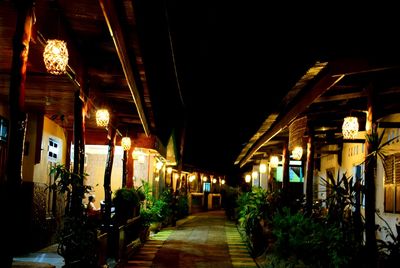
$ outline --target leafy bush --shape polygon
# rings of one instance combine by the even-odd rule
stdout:
[[[347,245],[342,232],[339,228],[334,225],[326,225],[320,222],[316,222],[311,218],[309,218],[299,212],[292,214],[288,208],[284,208],[282,213],[277,213],[273,220],[273,233],[276,237],[276,241],[274,247],[275,254],[284,260],[289,260],[293,263],[303,263],[311,267],[343,267],[349,264],[350,260],[351,248]]]
[[[135,209],[136,208],[140,206],[140,198],[136,190],[131,188],[125,188],[125,187],[117,190],[114,194],[113,200],[112,200],[115,207],[115,216],[117,221],[120,222],[124,222],[129,219],[135,217],[134,213]]]

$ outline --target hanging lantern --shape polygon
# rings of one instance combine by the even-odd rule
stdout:
[[[292,158],[296,160],[301,160],[303,153],[303,148],[299,146],[298,146],[294,148],[292,152]]]
[[[54,39],[52,40],[48,40],[44,50],[43,55],[44,63],[46,68],[49,73],[57,75],[64,74],[66,70],[66,67],[68,63],[68,51],[66,46],[66,42],[59,40]]]
[[[267,169],[267,168],[266,164],[262,163],[261,165],[260,163],[259,169],[260,173],[266,173]]]
[[[251,181],[251,175],[249,174],[248,173],[245,177],[245,179],[246,183],[250,183]]]
[[[97,126],[104,127],[108,126],[109,120],[109,113],[107,109],[98,109],[96,113],[96,120]]]
[[[130,137],[123,137],[121,141],[121,145],[124,151],[126,151],[130,150],[131,146],[131,141]]]
[[[349,116],[350,117],[345,117],[344,120],[342,127],[343,138],[346,139],[355,139],[358,133],[359,128],[358,119],[357,117],[353,117]]]
[[[270,159],[270,166],[273,167],[277,167],[279,163],[279,159],[278,156],[271,156]]]
[[[156,163],[156,167],[157,171],[161,170],[161,169],[163,166],[163,162],[159,161]]]

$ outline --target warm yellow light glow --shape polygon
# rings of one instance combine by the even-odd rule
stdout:
[[[126,151],[130,150],[131,146],[131,141],[130,137],[123,137],[121,140],[121,145],[124,151]]]
[[[163,162],[159,161],[156,163],[156,168],[158,171],[162,169],[161,168],[163,167]]]
[[[145,161],[145,155],[143,154],[139,154],[138,157],[138,162],[143,164]]]
[[[223,179],[222,178],[221,184],[224,185],[225,184],[225,180]]]
[[[167,173],[170,174],[172,173],[172,167],[167,167]]]
[[[343,138],[346,139],[355,139],[357,136],[359,128],[358,119],[357,117],[345,117],[344,120],[342,127]]]
[[[157,176],[154,178],[157,183],[159,180],[159,176]]]
[[[302,158],[303,152],[303,148],[299,146],[298,146],[294,148],[292,152],[292,155],[293,159],[298,160],[300,160]]]
[[[174,176],[175,179],[178,179],[179,178],[179,174],[176,173]]]
[[[189,182],[193,182],[195,179],[195,175],[191,175],[189,178]]]
[[[66,66],[68,65],[68,51],[66,46],[66,42],[59,40],[53,39],[55,40],[48,40],[44,50],[43,55],[44,63],[46,68],[49,73],[57,75],[64,74],[66,70]]]
[[[248,173],[245,177],[245,179],[246,183],[250,183],[251,181],[251,175],[249,174]]]
[[[214,178],[212,181],[214,184],[217,182],[217,179]]]
[[[271,156],[270,159],[270,166],[273,167],[277,167],[279,163],[279,159],[278,156]]]
[[[252,177],[253,179],[257,179],[258,177],[258,172],[257,171],[253,171],[252,173]]]
[[[205,183],[208,179],[207,176],[203,176],[202,179]]]
[[[260,163],[259,169],[260,173],[266,173],[267,169],[267,168],[266,164],[262,163],[261,165]]]
[[[109,120],[109,113],[107,109],[98,109],[96,113],[96,120],[97,126],[105,127],[108,126]]]

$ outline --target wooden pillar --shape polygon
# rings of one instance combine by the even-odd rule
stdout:
[[[379,148],[373,148],[379,146],[377,143],[375,146],[366,139],[366,156],[370,155],[370,159],[366,161],[365,168],[365,211],[366,243],[367,255],[369,259],[369,263],[376,263],[376,253],[377,249],[376,236],[375,220],[376,204],[376,193],[375,182],[376,178],[375,172],[377,164],[377,160],[376,156],[371,156],[371,153],[377,150]],[[368,136],[378,135],[377,132],[377,127],[375,123],[375,117],[376,109],[374,101],[374,91],[371,85],[370,87],[367,88],[368,100],[368,108],[366,124],[366,131]]]
[[[283,154],[282,161],[283,171],[282,184],[282,188],[284,192],[288,192],[289,190],[289,182],[290,184],[289,177],[289,171],[290,153],[288,148],[288,144],[289,143],[285,142],[282,154]]]
[[[127,175],[126,184],[128,188],[132,188],[134,187],[133,180],[133,156],[132,158],[133,147],[131,147],[131,148],[127,153],[127,167],[126,165],[127,173],[126,171]]]
[[[306,171],[306,213],[311,214],[312,210],[313,198],[313,187],[314,165],[314,136],[313,129],[309,127],[309,134],[307,144],[307,150]]]
[[[74,114],[73,131],[74,135],[73,139],[74,145],[74,156],[73,175],[78,177],[76,179],[81,180],[80,184],[83,184],[84,164],[85,153],[84,134],[84,125],[85,123],[83,110],[84,106],[80,90],[76,90],[74,98]],[[82,202],[81,198],[80,189],[76,189],[72,188],[72,196],[67,199],[71,198],[70,206],[67,205],[66,212],[67,214],[70,213],[73,215],[80,215],[82,208],[81,204]],[[75,182],[72,187],[79,187]]]
[[[113,124],[109,124],[108,140],[108,152],[105,170],[104,180],[105,202],[104,223],[106,227],[110,227],[111,215],[111,204],[112,198],[111,200],[112,195],[111,186],[111,178],[112,168],[114,156],[114,151],[116,136],[116,129],[111,125]]]
[[[127,152],[125,149],[123,153],[122,166],[122,187],[126,187],[127,185]]]
[[[0,185],[0,208],[3,215],[7,215],[0,221],[0,244],[2,249],[0,253],[0,267],[11,267],[13,256],[13,251],[16,246],[15,232],[19,232],[17,228],[21,211],[20,210],[18,204],[20,194],[22,179],[22,165],[25,135],[26,129],[26,116],[24,108],[25,100],[25,88],[26,72],[33,21],[33,1],[15,1],[17,12],[16,28],[13,41],[13,50],[9,96],[9,138],[6,174],[6,185]]]

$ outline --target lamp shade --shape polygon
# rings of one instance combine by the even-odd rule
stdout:
[[[301,160],[303,153],[303,148],[299,146],[298,146],[294,148],[292,152],[292,155],[293,159],[297,160]]]
[[[270,166],[273,167],[277,167],[279,163],[279,159],[278,156],[271,156],[270,159]]]
[[[130,137],[123,137],[121,141],[121,145],[124,151],[126,151],[130,150],[131,146],[131,141]]]
[[[172,173],[172,167],[167,167],[167,173],[170,174]]]
[[[43,53],[43,57],[44,63],[46,68],[49,73],[57,75],[64,74],[66,70],[68,63],[68,51],[66,46],[66,42],[56,39],[48,40]]]
[[[349,116],[350,117],[345,117],[344,120],[342,127],[342,132],[344,140],[345,139],[355,139],[358,133],[359,128],[358,119],[357,117],[353,117]]]
[[[267,168],[266,164],[262,163],[261,165],[260,163],[259,169],[260,173],[266,173],[267,169]]]
[[[108,126],[109,120],[109,113],[107,109],[98,109],[96,113],[96,120],[97,126],[105,127]]]

